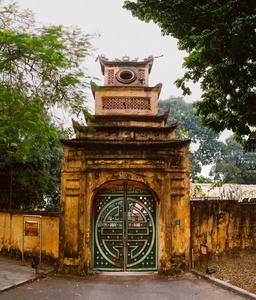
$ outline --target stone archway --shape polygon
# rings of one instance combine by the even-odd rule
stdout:
[[[135,271],[157,270],[157,245],[156,202],[152,193],[145,185],[137,182],[124,180],[112,182],[102,186],[96,194],[94,198],[93,213],[93,221],[92,262],[93,270],[122,271]]]
[[[105,80],[103,86],[93,92],[95,100],[95,114],[92,118],[85,114],[87,124],[94,124],[96,128],[90,128],[74,121],[73,125],[77,138],[61,141],[64,149],[64,156],[62,166],[60,224],[60,267],[66,271],[82,273],[95,269],[102,269],[135,270],[156,269],[160,272],[165,272],[180,264],[189,267],[190,259],[190,212],[189,189],[189,164],[187,153],[190,140],[176,140],[177,121],[166,127],[169,111],[162,115],[158,115],[158,100],[161,89],[161,83],[153,87],[148,86],[148,78],[153,62],[153,56],[141,61],[125,59],[111,61],[101,56],[99,59]],[[145,240],[139,229],[145,228],[146,233],[150,226],[139,226],[147,223],[151,210],[142,197],[147,193],[146,197],[153,197],[157,195],[158,201],[154,202],[157,207],[157,225],[153,237],[148,236],[149,242],[139,242]],[[108,187],[103,183],[117,183],[121,183],[121,191],[117,186],[115,192],[109,192],[111,199],[106,198],[104,206],[98,205],[95,197],[99,197],[99,204],[104,198],[104,190],[112,190],[113,186]],[[154,239],[154,251],[139,251],[145,246],[150,246]],[[118,219],[117,207],[122,207],[126,211],[122,215],[122,220]],[[137,216],[146,223],[134,222],[128,219]],[[122,230],[117,231],[110,227],[117,228],[116,224],[122,224]],[[134,184],[134,190],[129,188],[129,183]],[[126,189],[122,188],[124,183],[128,183]],[[132,216],[128,215],[130,206]],[[100,236],[96,236],[98,230],[100,230]],[[132,223],[137,225],[129,228]],[[121,78],[124,73],[126,78]],[[111,236],[112,232],[116,239]],[[141,240],[136,238],[142,236]]]

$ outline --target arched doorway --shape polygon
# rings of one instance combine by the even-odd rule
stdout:
[[[157,270],[157,250],[156,227],[156,203],[152,192],[144,185],[136,182],[128,181],[117,181],[105,185],[98,191],[94,198],[93,213],[93,270],[122,271],[136,271]]]

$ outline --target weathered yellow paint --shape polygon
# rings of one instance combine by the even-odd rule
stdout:
[[[100,58],[105,78],[105,86],[94,92],[95,100],[95,117],[93,122],[99,125],[93,133],[89,133],[83,126],[76,126],[76,140],[62,140],[64,152],[62,167],[60,210],[60,266],[70,272],[84,273],[92,268],[92,232],[92,210],[94,197],[98,190],[106,184],[125,181],[140,185],[145,185],[155,196],[157,203],[157,255],[159,272],[170,270],[172,266],[180,263],[188,268],[190,264],[190,210],[189,187],[189,163],[187,153],[190,141],[176,141],[176,134],[177,122],[165,128],[168,114],[158,115],[158,101],[161,85],[153,87],[148,87],[148,76],[153,61],[151,57],[147,62],[111,62]],[[117,78],[108,78],[109,70],[112,69],[111,74],[116,74],[129,66],[137,75],[137,79],[132,84],[116,83]],[[143,101],[151,105],[141,108],[138,104],[135,109],[130,109],[130,101]],[[112,104],[105,110],[102,99],[108,99]],[[145,72],[145,83],[138,79],[141,70]],[[180,220],[180,225],[176,225],[175,220]]]
[[[22,252],[22,213],[14,213],[0,212],[0,253],[2,253],[20,256]],[[48,216],[44,215],[42,218],[42,250],[43,258],[50,259],[57,259],[59,254],[59,217],[53,216]],[[32,237],[24,236],[24,251],[29,254],[34,253],[39,253],[40,245],[40,238],[36,237]],[[27,217],[23,220],[28,221],[34,221],[39,222],[39,218]]]
[[[71,147],[64,146],[65,156],[63,162],[61,196],[61,231],[60,235],[63,239],[61,242],[61,254],[60,261],[68,267],[76,265],[79,261],[78,270],[80,273],[85,264],[89,270],[92,265],[91,261],[92,257],[92,210],[93,198],[98,188],[106,182],[121,180],[131,180],[142,183],[150,187],[157,196],[159,200],[157,207],[158,217],[158,247],[159,269],[170,268],[179,261],[188,267],[190,259],[190,216],[188,170],[188,164],[184,164],[182,159],[180,159],[181,166],[186,166],[186,168],[170,165],[167,161],[162,164],[154,164],[154,161],[147,159],[147,165],[141,164],[141,156],[135,155],[129,159],[129,162],[119,163],[122,152],[116,154],[111,151],[111,154],[105,152],[101,152],[101,159],[103,163],[98,165],[93,158],[98,155],[96,150],[88,153],[86,150],[77,152]],[[81,155],[72,156],[72,161],[83,160],[83,168],[75,168],[73,164],[68,164],[71,158],[68,154],[69,150]],[[113,156],[111,161],[104,158],[111,155]],[[180,225],[175,225],[175,220],[180,220]],[[94,163],[87,164],[89,160]],[[75,264],[71,262],[76,258]]]
[[[65,213],[64,217],[66,221],[69,226],[65,227],[65,236],[67,237],[65,241],[65,248],[66,250],[65,255],[70,258],[77,257],[78,245],[78,206],[79,198],[76,196],[72,196],[70,195],[66,197],[65,206]]]
[[[212,201],[206,200],[204,201],[191,201],[191,232],[192,246],[195,252],[199,252],[199,248],[200,244],[206,244],[208,247],[209,254],[219,254],[233,250],[252,249],[256,249],[256,204],[243,204],[233,200]]]

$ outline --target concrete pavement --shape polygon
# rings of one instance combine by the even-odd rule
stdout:
[[[250,299],[256,300],[256,294],[252,293],[240,288],[230,284],[226,282],[210,276],[197,271],[198,270],[192,270],[191,272],[196,275],[207,280],[208,281],[217,285],[221,286],[221,287],[241,295]]]
[[[31,266],[31,261],[24,264],[19,260],[4,257],[0,255],[0,299],[15,299],[22,294],[22,299],[51,299],[53,294],[55,299],[73,299],[74,296],[84,295],[83,299],[134,299],[147,299],[176,299],[190,299],[218,299],[235,299],[239,300],[244,299],[256,299],[256,295],[235,287],[233,290],[232,286],[222,281],[214,282],[210,276],[206,276],[202,274],[196,274],[210,281],[210,283],[189,272],[179,278],[167,277],[158,276],[155,272],[143,275],[140,273],[112,273],[112,276],[103,273],[84,277],[59,275],[48,278],[46,278],[54,273],[54,266],[44,265],[38,271],[38,275]],[[47,279],[25,286],[25,284],[39,279],[40,278],[45,278]],[[17,289],[13,288],[20,287]]]
[[[42,264],[41,268],[42,269],[38,268],[38,274],[36,274],[35,269],[32,268],[31,265],[32,260],[27,262],[25,261],[23,266],[21,260],[14,259],[0,255],[0,294],[5,291],[19,286],[46,276],[54,272],[54,266],[51,266]]]
[[[21,286],[15,289],[4,292],[0,296],[0,300],[15,300],[19,299],[26,300],[44,299],[55,300],[72,300],[76,299],[93,300],[243,300],[248,299],[206,281],[197,277],[191,273],[187,273],[177,278],[171,277],[169,278],[156,275],[143,275],[132,276],[128,274],[120,276],[98,275],[86,276],[82,277],[76,276],[58,275]]]

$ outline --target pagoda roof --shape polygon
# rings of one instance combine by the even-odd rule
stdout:
[[[93,122],[95,123],[100,122],[100,123],[106,121],[132,121],[151,122],[159,122],[164,121],[165,125],[167,121],[169,115],[170,109],[168,111],[161,115],[121,115],[115,114],[109,115],[111,114],[105,115],[95,115],[94,118]],[[174,126],[176,123],[174,123],[169,126]]]
[[[138,66],[144,67],[149,64],[149,74],[151,71],[152,66],[154,59],[154,57],[152,56],[148,56],[150,57],[144,59],[143,61],[139,61],[138,58],[131,60],[129,56],[123,56],[122,59],[119,59],[115,58],[114,60],[110,60],[107,58],[102,54],[103,55],[99,55],[98,57],[100,64],[102,73],[104,76],[104,67],[106,66],[113,67],[117,66],[126,67],[140,67]]]
[[[104,91],[113,90],[118,94],[122,91],[128,90],[139,91],[144,90],[142,91],[148,92],[156,90],[158,93],[158,97],[159,97],[162,87],[162,83],[159,83],[154,86],[150,87],[146,86],[141,87],[135,86],[98,86],[92,81],[91,82],[91,89],[94,99],[95,97],[95,93],[103,90]],[[95,86],[97,86],[97,89],[95,91]]]
[[[63,140],[60,140],[62,144],[66,146],[83,148],[90,149],[103,149],[137,149],[142,148],[145,150],[153,149],[157,149],[176,148],[188,147],[190,143],[190,140],[181,140],[159,141],[147,141],[121,140],[111,141],[101,140],[103,141],[95,140],[85,140],[79,139],[81,140],[73,139],[67,140],[61,139]]]
[[[133,126],[113,125],[109,125],[99,126],[95,127],[96,131],[103,131],[108,130],[106,131],[113,130],[118,130],[116,129],[123,130],[134,130],[138,132],[142,131],[161,132],[165,132],[172,131],[177,128],[178,122],[176,122],[166,127],[159,127],[141,126]]]

